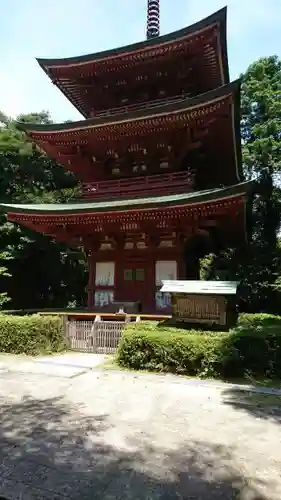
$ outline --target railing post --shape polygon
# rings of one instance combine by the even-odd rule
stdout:
[[[64,337],[65,337],[68,349],[70,346],[70,341],[69,326],[69,322],[67,314],[62,317],[63,327]]]

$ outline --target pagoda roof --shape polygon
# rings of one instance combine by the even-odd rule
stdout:
[[[73,122],[68,122],[53,124],[40,124],[28,122],[17,122],[17,127],[22,130],[27,132],[34,138],[33,133],[43,135],[46,133],[57,135],[64,132],[70,133],[95,128],[100,128],[111,125],[115,125],[127,122],[140,121],[162,115],[175,114],[187,110],[193,111],[193,109],[214,103],[213,102],[232,94],[239,111],[240,99],[240,79],[237,80],[205,93],[197,96],[176,101],[163,103],[160,105],[150,105],[146,109],[123,112],[114,115],[108,114],[105,116],[94,117]],[[241,119],[239,115],[238,122]]]
[[[162,130],[164,135],[171,129],[173,135],[176,129],[179,134],[185,134],[190,127],[197,127],[206,126],[211,134],[216,121],[227,118],[226,126],[222,128],[222,140],[227,139],[229,147],[219,159],[217,164],[227,165],[228,174],[222,177],[228,179],[224,184],[234,184],[243,178],[241,166],[240,131],[240,80],[231,83],[196,97],[183,99],[177,102],[168,102],[160,106],[151,107],[141,112],[134,111],[101,117],[97,117],[70,123],[46,124],[18,123],[18,127],[26,132],[48,155],[53,157],[81,179],[88,182],[93,174],[94,168],[93,157],[107,159],[108,151],[114,148],[118,154],[134,143],[138,148],[138,141],[144,143],[149,142],[148,147],[152,147],[149,137]],[[184,135],[183,140],[188,150],[188,136]]]
[[[225,30],[226,24],[226,17],[227,7],[224,7],[202,20],[182,29],[157,37],[112,49],[101,51],[94,53],[72,57],[64,58],[37,58],[38,63],[45,69],[47,70],[52,67],[73,66],[86,64],[89,62],[93,62],[125,55],[130,52],[134,52],[172,42],[176,40],[190,36],[215,24],[220,24]],[[228,67],[224,68],[226,77],[228,74]],[[225,40],[221,40],[223,43]]]
[[[205,62],[209,68],[208,74],[211,79],[216,75],[212,88],[229,83],[229,74],[227,54],[226,31],[226,18],[227,8],[225,7],[202,20],[182,29],[158,37],[121,47],[80,56],[64,58],[37,58],[38,63],[53,82],[65,95],[70,102],[87,118],[93,110],[87,100],[89,94],[82,96],[83,90],[76,80],[83,78],[116,72],[122,66],[130,70],[136,64],[142,64],[149,59],[168,54],[176,44],[179,51],[186,45],[190,46],[197,43],[202,44],[202,51],[201,56]],[[211,32],[215,35],[216,47],[212,48],[209,42]]]
[[[246,195],[252,190],[253,184],[252,180],[223,188],[218,188],[188,193],[184,193],[172,195],[156,196],[130,199],[126,198],[121,199],[96,201],[83,203],[47,204],[1,204],[0,206],[7,212],[13,214],[20,214],[32,217],[37,215],[44,216],[71,216],[81,214],[88,214],[108,212],[113,212],[136,211],[146,209],[157,209],[161,207],[179,207],[188,205],[196,208],[197,205],[213,202],[226,200],[230,198],[239,197]]]

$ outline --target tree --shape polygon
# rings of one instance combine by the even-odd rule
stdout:
[[[242,77],[241,96],[241,131],[244,174],[247,179],[256,179],[257,185],[256,194],[253,201],[253,208],[251,220],[252,234],[250,243],[246,249],[230,250],[204,260],[202,274],[208,278],[224,277],[241,279],[244,284],[244,302],[243,307],[252,310],[271,310],[276,308],[276,294],[279,290],[278,284],[281,267],[280,247],[277,243],[277,237],[280,226],[281,206],[280,176],[281,168],[281,61],[275,56],[262,58],[251,65]]]
[[[11,277],[11,276],[8,272],[8,271],[7,267],[3,266],[2,264],[7,261],[10,257],[9,253],[7,252],[0,252],[0,276],[5,277]],[[0,295],[0,310],[4,304],[10,301],[10,299],[8,296],[7,292],[1,292]]]
[[[67,307],[68,304],[82,305],[84,300],[84,291],[86,284],[86,274],[84,255],[80,252],[73,252],[68,248],[42,235],[7,222],[6,213],[1,213],[0,218],[0,252],[9,252],[11,259],[5,262],[6,269],[0,277],[0,293],[6,293],[11,299],[8,307],[17,309],[28,308]],[[77,195],[77,182],[73,175],[52,159],[48,158],[39,148],[27,141],[25,134],[18,130],[14,120],[2,120],[3,124],[0,129],[0,201],[5,202],[34,203],[53,202],[65,202]],[[37,113],[18,117],[22,121],[30,121],[38,123],[50,123],[50,117],[47,112]],[[10,274],[12,278],[8,279],[4,272]]]
[[[10,118],[4,113],[0,110],[0,125],[1,123],[7,125],[8,125],[10,121]]]
[[[255,205],[255,210],[259,220],[259,224],[255,228],[253,235],[262,245],[266,244],[267,250],[275,251],[277,234],[280,223],[280,181],[281,159],[281,61],[276,57],[263,58],[250,66],[243,77],[242,92],[242,109],[241,132],[243,144],[243,162],[246,175],[256,178],[259,185],[259,193]]]

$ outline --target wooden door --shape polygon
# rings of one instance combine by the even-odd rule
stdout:
[[[120,291],[119,297],[120,295],[121,300],[131,302],[139,301],[143,303],[145,297],[146,281],[146,270],[144,261],[139,260],[125,261],[122,267],[123,267],[123,271],[120,276],[120,287],[118,287]]]

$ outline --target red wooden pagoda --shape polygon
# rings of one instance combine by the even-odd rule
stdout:
[[[240,97],[239,81],[229,83],[226,43],[226,8],[189,27],[165,36],[159,36],[159,1],[151,0],[148,8],[147,40],[133,45],[89,55],[65,59],[39,60],[40,65],[53,82],[86,118],[78,122],[52,125],[43,125],[20,123],[19,127],[45,152],[74,173],[81,181],[81,199],[71,204],[5,205],[9,220],[43,233],[69,245],[83,247],[88,256],[89,278],[87,291],[89,308],[99,310],[111,304],[139,301],[143,312],[169,311],[171,296],[159,292],[163,279],[199,279],[199,257],[224,246],[231,246],[244,239],[246,234],[246,205],[250,184],[243,181],[241,170],[239,119]]]

